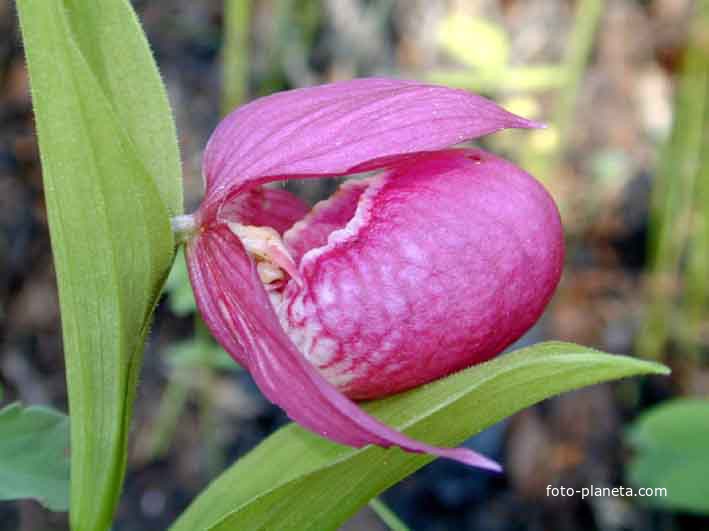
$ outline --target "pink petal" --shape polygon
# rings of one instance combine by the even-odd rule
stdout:
[[[221,122],[213,134],[204,153],[204,173],[207,183],[207,203],[214,203],[229,190],[234,191],[251,184],[293,176],[307,176],[341,174],[372,159],[405,153],[443,148],[506,128],[531,128],[540,125],[509,113],[491,101],[466,91],[400,80],[371,78],[354,80],[278,93],[254,101],[237,109]]]
[[[267,188],[260,186],[256,186],[240,194],[224,205],[220,212],[222,219],[226,221],[235,221],[246,225],[269,226],[282,233],[307,214],[309,209],[307,205],[296,196],[285,190]]]
[[[330,234],[336,230],[343,228],[354,215],[360,196],[369,186],[370,180],[352,180],[345,183],[328,199],[320,202],[302,219],[284,233],[284,242],[288,247],[296,263],[300,262],[301,257],[310,249],[325,245]]]
[[[344,393],[355,399],[376,398],[411,388],[488,359],[502,351],[537,321],[558,283],[562,270],[564,249],[562,227],[555,204],[543,187],[532,177],[510,163],[481,150],[466,149],[417,154],[364,183],[351,183],[338,196],[315,207],[315,211],[284,234],[285,242],[299,249],[301,284],[288,283],[279,313],[296,345],[315,366]]]
[[[286,335],[280,325],[252,262],[237,237],[223,223],[203,226],[201,232],[187,244],[187,257],[189,270],[197,302],[205,322],[219,342],[241,363],[245,364],[259,387],[266,396],[285,410],[292,419],[312,431],[339,443],[359,447],[370,444],[388,447],[395,445],[412,452],[427,453],[460,461],[466,464],[492,470],[500,470],[499,465],[465,448],[436,448],[409,438],[385,425],[369,415],[335,389],[308,363]]]

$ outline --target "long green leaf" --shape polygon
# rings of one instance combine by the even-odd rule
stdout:
[[[0,500],[12,500],[26,498],[34,498],[51,510],[64,511],[68,510],[69,492],[69,456],[68,452],[69,438],[69,422],[67,416],[49,408],[38,406],[23,407],[16,402],[0,410]]]
[[[410,454],[397,449],[386,450],[372,446],[355,449],[337,445],[309,433],[296,425],[290,425],[275,433],[223,474],[190,506],[173,527],[172,531],[220,530],[324,530],[335,529],[370,499],[432,460],[429,456]],[[583,386],[633,375],[666,373],[667,369],[660,365],[625,357],[606,354],[577,345],[551,342],[520,350],[466,370],[412,391],[367,404],[366,409],[389,424],[403,430],[411,436],[439,445],[456,445],[485,428],[518,411],[548,397]]]
[[[66,15],[75,41],[115,112],[145,167],[155,180],[159,191],[170,214],[174,216],[182,213],[183,209],[181,166],[175,127],[166,92],[146,38],[140,26],[135,13],[127,0],[105,0],[88,2],[84,0],[63,0]]]
[[[109,526],[116,506],[125,469],[127,436],[143,346],[151,313],[173,258],[174,242],[170,228],[168,211],[154,179],[136,148],[140,139],[130,137],[123,123],[122,109],[112,104],[76,42],[64,3],[41,0],[18,0],[18,9],[30,75],[51,236],[59,288],[71,418],[71,520],[73,530],[106,530]],[[102,7],[124,0],[100,1]],[[130,46],[131,38],[114,44]],[[126,34],[137,28],[125,25]]]

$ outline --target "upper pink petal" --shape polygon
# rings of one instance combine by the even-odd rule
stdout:
[[[457,460],[469,465],[494,470],[500,470],[496,463],[465,448],[437,448],[412,439],[390,428],[365,412],[329,384],[295,347],[280,325],[252,261],[237,238],[224,223],[202,226],[201,232],[188,243],[187,250],[188,265],[197,303],[207,326],[230,354],[247,367],[259,387],[268,398],[284,409],[292,419],[314,432],[340,443],[357,447],[372,444],[388,447],[394,445],[413,452],[428,453]]]
[[[212,203],[220,199],[228,190],[232,192],[250,184],[293,176],[309,176],[343,174],[355,167],[371,160],[398,154],[443,148],[506,128],[531,128],[539,125],[509,113],[491,101],[466,91],[402,80],[368,78],[282,92],[258,99],[235,110],[221,122],[211,137],[204,154],[203,170],[207,185],[207,202]]]

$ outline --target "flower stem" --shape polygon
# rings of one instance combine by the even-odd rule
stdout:
[[[370,508],[375,512],[388,527],[392,531],[411,531],[409,527],[383,502],[378,498],[376,497],[371,499],[369,503]]]
[[[171,227],[177,243],[180,244],[186,242],[196,230],[197,226],[196,220],[194,215],[180,215],[171,218]]]
[[[251,6],[249,0],[226,0],[224,6],[224,48],[222,52],[223,83],[222,96],[222,115],[226,115],[247,99],[248,91],[249,29]]]

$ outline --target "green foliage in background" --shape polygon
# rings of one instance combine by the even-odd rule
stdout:
[[[666,488],[666,495],[637,498],[638,502],[658,508],[709,514],[709,460],[707,456],[707,443],[709,439],[709,399],[675,399],[647,411],[631,426],[627,438],[635,452],[628,471],[629,481],[637,488]]]
[[[459,12],[452,12],[440,25],[437,32],[439,44],[446,53],[466,68],[452,68],[431,71],[428,75],[430,82],[481,92],[489,93],[503,91],[525,92],[530,91],[541,91],[561,87],[566,79],[564,68],[554,65],[514,66],[510,64],[510,44],[509,39],[503,28],[491,21]]]
[[[222,93],[221,101],[222,105],[222,116],[227,114],[247,99],[249,78],[248,71],[250,15],[251,11],[251,0],[224,0],[224,43],[222,51],[223,74]]]
[[[237,371],[242,369],[210,335],[197,311],[196,304],[190,283],[183,250],[180,248],[165,285],[165,291],[168,296],[168,306],[175,315],[183,318],[192,317],[194,336],[167,347],[165,359],[169,367],[168,382],[162,397],[151,438],[150,447],[147,453],[149,458],[164,457],[169,450],[180,419],[191,396],[195,394],[198,402],[198,421],[207,456],[206,462],[210,465],[209,475],[217,474],[216,464],[221,464],[223,450],[214,436],[215,428],[213,424],[213,382],[216,377],[215,371]],[[196,372],[201,376],[195,378]]]
[[[697,4],[698,15],[695,19],[676,94],[673,126],[670,137],[661,152],[653,184],[649,241],[650,267],[649,308],[637,341],[636,349],[639,355],[657,359],[661,357],[668,340],[674,339],[681,352],[696,356],[700,349],[709,345],[709,331],[706,326],[709,319],[709,48],[706,43],[706,36],[709,32],[709,2],[704,1]]]
[[[193,292],[190,284],[188,271],[184,257],[184,252],[181,247],[177,253],[176,258],[165,285],[165,291],[169,296],[168,302],[170,310],[178,317],[187,317],[195,314],[197,310]]]
[[[487,20],[458,12],[452,12],[440,25],[438,33],[439,41],[451,56],[460,62],[474,69],[504,70],[509,60],[510,48],[509,40],[503,28]],[[476,46],[470,46],[472,38],[475,40]]]
[[[39,406],[23,407],[19,404],[12,404],[0,410],[0,500],[12,500],[26,498],[35,499],[49,509],[56,511],[66,511],[69,507],[69,424],[68,417],[52,409]]]
[[[204,367],[225,370],[240,370],[239,365],[218,345],[205,328],[198,314],[182,247],[177,252],[176,258],[165,285],[165,292],[168,296],[168,306],[173,314],[179,317],[192,317],[195,322],[195,335],[189,339],[176,343],[168,349],[166,358],[171,366],[175,368]]]
[[[335,529],[376,495],[433,460],[432,456],[412,454],[396,449],[387,450],[372,446],[357,449],[338,445],[291,424],[272,435],[229,469],[205,490],[174,525],[171,531],[220,530],[326,530]],[[550,342],[523,349],[476,366],[411,391],[366,404],[365,409],[387,423],[414,437],[439,445],[456,445],[485,428],[528,406],[559,393],[595,383],[640,374],[662,374],[668,372],[663,366],[630,358],[605,354],[572,344]]]
[[[143,349],[151,314],[174,256],[174,244],[168,214],[181,212],[181,176],[173,123],[164,89],[138,21],[127,0],[106,0],[101,2],[18,0],[17,4],[30,75],[54,259],[59,287],[71,422],[71,520],[73,529],[105,531],[110,525],[118,501],[126,464],[127,439]]]
[[[563,61],[558,64],[514,65],[510,59],[511,43],[503,28],[490,21],[457,12],[445,19],[439,31],[439,44],[452,57],[465,67],[431,71],[427,76],[430,81],[441,84],[493,95],[497,99],[511,97],[503,105],[513,112],[535,119],[538,108],[537,93],[551,92],[554,96],[550,119],[546,120],[547,128],[524,132],[523,137],[516,130],[498,133],[488,140],[495,150],[513,152],[523,168],[546,184],[554,196],[554,179],[563,160],[572,136],[578,96],[594,46],[596,33],[604,12],[605,0],[580,0],[575,5],[574,24],[569,33]],[[563,218],[569,207],[561,201],[557,202]]]
[[[372,509],[387,526],[392,531],[412,531],[387,505],[378,498],[373,498],[369,503],[370,508]]]

